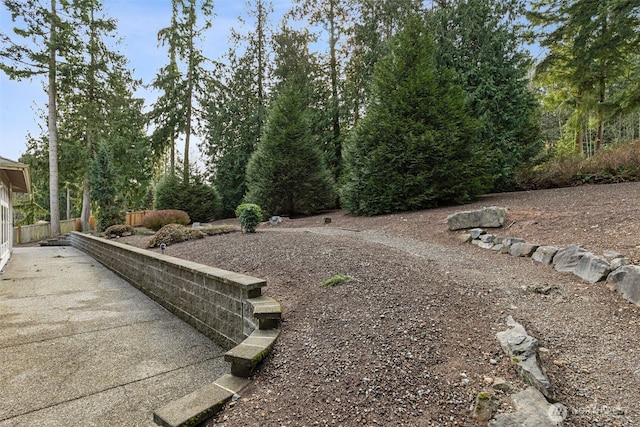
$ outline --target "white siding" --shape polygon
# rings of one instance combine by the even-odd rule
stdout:
[[[9,258],[12,247],[12,214],[10,202],[10,192],[6,183],[0,181],[0,271],[4,266]]]

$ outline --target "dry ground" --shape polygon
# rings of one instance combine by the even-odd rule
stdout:
[[[455,211],[498,205],[508,209],[506,224],[496,235],[522,237],[533,243],[562,246],[576,243],[597,254],[608,249],[624,253],[640,266],[640,183],[618,184],[490,195],[471,205],[370,218],[354,217],[338,211],[301,219],[287,219],[279,227],[261,226],[256,234],[217,236],[167,247],[167,254],[268,279],[264,293],[279,300],[283,307],[282,333],[271,355],[264,361],[244,395],[207,425],[212,426],[353,426],[357,425],[420,426],[483,425],[469,415],[475,397],[495,377],[507,378],[517,392],[527,386],[517,377],[495,338],[496,332],[506,329],[505,319],[510,314],[540,341],[542,361],[555,388],[558,400],[570,409],[565,426],[640,426],[640,308],[627,302],[600,283],[594,285],[525,258],[515,258],[458,242],[457,233],[446,230],[446,216]],[[318,284],[335,274],[347,274],[354,280],[329,289]],[[498,393],[499,411],[512,411],[509,395]],[[550,285],[558,288],[545,295],[535,289]],[[128,237],[131,244],[141,244],[141,236]]]

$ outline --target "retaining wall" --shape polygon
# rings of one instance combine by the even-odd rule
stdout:
[[[175,258],[96,237],[76,232],[72,232],[67,236],[72,246],[85,252],[136,287],[170,311],[224,348],[229,349],[239,344],[257,328],[256,320],[253,315],[253,306],[246,300],[261,296],[261,288],[267,284],[264,280]]]

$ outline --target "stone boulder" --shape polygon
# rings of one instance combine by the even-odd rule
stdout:
[[[595,283],[606,279],[610,272],[610,263],[605,259],[588,252],[587,251],[582,257],[574,269],[574,274],[587,281],[593,283]]]
[[[539,245],[523,242],[516,242],[511,245],[509,251],[510,255],[518,257],[530,257],[538,249]]]
[[[506,211],[504,208],[492,207],[489,207],[478,210],[458,212],[447,217],[447,224],[449,229],[453,231],[462,229],[483,228],[498,228],[503,226],[506,215]]]
[[[483,229],[479,228],[474,228],[469,231],[472,237],[472,239],[478,239],[481,235],[485,234],[485,231]]]
[[[491,427],[512,427],[516,426],[537,427],[561,427],[568,412],[564,406],[560,404],[550,404],[540,392],[532,387],[530,387],[522,391],[511,396],[516,411],[512,413],[505,413],[497,415],[494,420],[491,420],[488,425]]]
[[[531,257],[535,261],[546,264],[551,264],[555,255],[558,252],[559,248],[552,246],[540,246],[534,253]]]
[[[553,394],[550,381],[541,366],[537,352],[538,346],[538,339],[528,335],[524,327],[513,320],[512,316],[508,316],[506,324],[512,328],[498,333],[497,332],[496,337],[504,351],[511,360],[520,376],[527,381],[547,397],[552,397]]]
[[[624,298],[637,305],[640,305],[640,266],[630,265],[621,267],[610,274],[607,279],[607,283],[610,288],[620,293]]]
[[[587,252],[586,250],[581,247],[577,245],[570,245],[558,251],[554,257],[552,262],[556,270],[560,272],[573,272],[581,259]]]
[[[620,257],[617,257],[611,260],[610,263],[610,271],[614,271],[624,266],[630,265],[631,263],[630,259],[624,256]]]

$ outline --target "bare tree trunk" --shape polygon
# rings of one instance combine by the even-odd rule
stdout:
[[[193,38],[194,38],[193,29],[191,26],[189,42],[189,54],[187,76],[187,95],[185,133],[184,158],[183,181],[184,185],[187,186],[189,182],[189,156],[190,140],[192,128],[191,122],[193,106],[194,78],[194,50],[195,50]]]
[[[604,120],[603,115],[602,108],[604,108],[604,103],[606,99],[605,86],[606,82],[604,77],[600,77],[599,88],[599,98],[598,121],[598,127],[597,138],[595,144],[595,152],[599,151],[603,142],[604,134]]]
[[[82,208],[81,217],[82,231],[86,232],[91,230],[90,222],[91,208],[90,190],[89,181],[89,173],[87,172],[84,176],[83,183],[83,187]]]
[[[329,13],[330,35],[329,43],[330,45],[330,73],[332,93],[331,99],[332,117],[332,124],[335,162],[334,165],[334,177],[337,181],[341,173],[342,144],[340,137],[339,104],[338,89],[338,68],[336,48],[338,38],[337,34],[335,13],[334,6],[334,0],[331,0]]]
[[[67,182],[66,191],[66,219],[69,220],[71,219],[71,211],[70,190]]]
[[[48,120],[49,142],[48,152],[49,156],[49,177],[50,207],[51,237],[59,236],[61,231],[60,226],[59,198],[58,179],[59,174],[58,169],[57,125],[56,86],[56,25],[56,0],[51,0],[51,26],[49,38],[49,59],[48,82]]]
[[[582,127],[581,127],[576,131],[575,136],[575,143],[578,153],[583,154],[585,154],[584,148]]]

